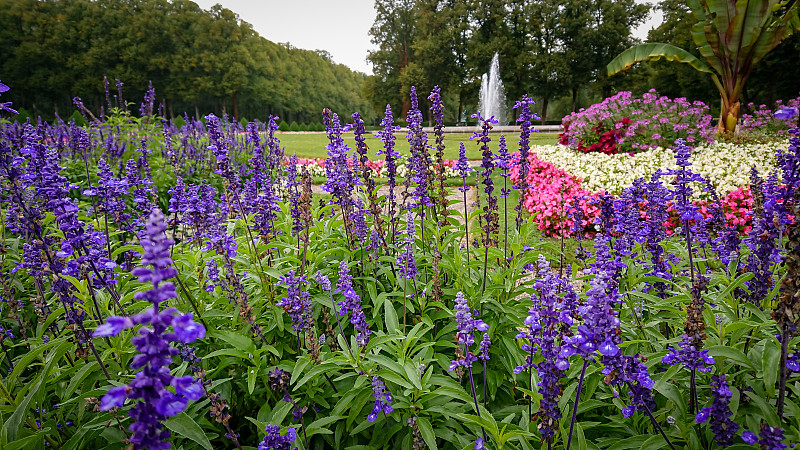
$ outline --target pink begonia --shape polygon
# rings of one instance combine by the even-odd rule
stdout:
[[[585,215],[584,227],[590,235],[593,230],[592,225],[600,212],[594,203],[600,193],[589,191],[581,187],[582,180],[574,176],[546,161],[540,160],[534,152],[529,157],[528,190],[525,195],[523,204],[538,223],[537,228],[543,234],[549,236],[560,236],[563,231],[565,237],[570,236],[573,221],[568,213],[574,203],[573,198],[577,198]],[[748,187],[741,187],[722,197],[722,207],[727,225],[736,227],[741,234],[749,234],[752,229],[753,196]],[[670,217],[664,224],[670,236],[680,224],[677,212],[670,204]],[[705,201],[695,201],[704,217],[710,218],[711,214]],[[519,181],[519,168],[515,165],[511,170],[511,179],[516,185]],[[520,157],[515,153],[514,158]]]
[[[577,197],[586,217],[585,226],[592,224],[595,218],[599,216],[599,209],[592,203],[600,195],[581,188],[581,179],[573,176],[549,162],[539,159],[536,153],[531,153],[528,159],[530,164],[527,179],[530,188],[525,194],[524,205],[538,223],[537,227],[544,235],[559,236],[563,232],[566,237],[570,235],[573,222],[568,213],[574,202],[573,198]],[[511,179],[515,185],[519,183],[519,168],[516,164],[510,171]],[[516,158],[520,157],[515,153]]]

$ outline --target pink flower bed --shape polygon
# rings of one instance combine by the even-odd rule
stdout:
[[[584,228],[591,230],[591,226],[599,216],[600,212],[595,203],[601,193],[588,191],[581,186],[582,180],[574,176],[546,161],[540,160],[534,152],[529,157],[529,170],[527,178],[529,188],[525,194],[523,203],[525,207],[536,220],[538,230],[548,236],[570,236],[574,221],[568,213],[573,207],[576,199],[584,212]],[[749,188],[742,187],[727,194],[722,200],[723,211],[728,225],[736,227],[743,234],[749,233],[752,228],[752,218],[753,198]],[[678,214],[672,214],[664,224],[671,235],[679,225]],[[515,164],[510,173],[512,182],[517,186],[520,180],[519,167]],[[700,211],[706,218],[710,218],[711,214],[707,207],[707,202],[699,201],[694,203],[700,207]]]

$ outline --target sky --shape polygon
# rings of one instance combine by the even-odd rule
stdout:
[[[334,62],[346,65],[354,70],[369,74],[373,71],[366,59],[367,52],[376,48],[370,41],[369,30],[375,18],[374,0],[346,0],[342,1],[318,0],[193,0],[202,8],[206,10],[218,3],[238,14],[241,19],[251,24],[260,35],[273,42],[280,43],[289,43],[294,47],[311,50],[323,49],[329,52]],[[662,21],[660,12],[652,13],[650,20],[634,31],[634,35],[641,39],[645,38],[649,29],[658,25]]]

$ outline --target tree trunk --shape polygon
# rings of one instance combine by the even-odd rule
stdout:
[[[195,110],[195,117],[198,122],[200,119],[199,109],[198,104],[196,98],[194,102]]]
[[[458,112],[457,121],[458,125],[462,125],[463,104],[463,102],[460,94],[459,96]]]
[[[407,114],[411,107],[411,103],[410,100],[404,100],[402,101],[401,110],[401,117],[397,119],[404,120],[405,120],[407,116]]]
[[[572,88],[572,112],[576,112],[577,110],[577,105],[578,89],[576,88]]]
[[[740,104],[738,101],[732,102],[723,100],[721,107],[721,114],[718,125],[718,134],[721,135],[732,134],[735,132],[739,114]]]
[[[234,91],[232,96],[233,108],[234,119],[239,122],[239,115],[238,102],[237,93],[238,92]]]
[[[541,124],[544,125],[546,124],[547,112],[547,110],[549,102],[549,98],[550,97],[546,96],[542,98],[541,113]]]

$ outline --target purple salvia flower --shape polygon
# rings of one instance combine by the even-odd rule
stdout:
[[[19,113],[15,110],[11,108],[12,103],[10,102],[0,102],[0,111],[4,111],[8,112],[12,114],[17,114]],[[9,87],[1,82],[0,83],[0,94],[4,93],[9,91],[11,89]]]
[[[489,329],[488,325],[481,320],[473,317],[472,310],[462,292],[457,292],[455,302],[455,316],[457,327],[456,341],[458,345],[463,345],[465,349],[464,359],[452,360],[448,371],[452,371],[459,367],[467,367],[472,365],[472,363],[478,359],[473,353],[469,351],[469,347],[475,343],[475,332],[484,332]]]
[[[388,208],[388,220],[393,225],[392,232],[396,229],[396,221],[395,214],[396,203],[394,190],[396,186],[397,166],[397,160],[401,156],[395,149],[395,138],[394,134],[400,127],[394,126],[391,108],[387,103],[385,112],[385,116],[381,123],[382,128],[375,137],[379,138],[384,143],[384,148],[378,151],[377,155],[384,155],[388,181],[389,192],[387,196]]]
[[[220,275],[217,262],[213,257],[206,262],[207,275],[210,282],[205,287],[206,292],[213,292],[220,281]]]
[[[292,427],[288,427],[286,435],[280,435],[280,426],[276,425],[266,425],[265,430],[266,434],[262,441],[258,445],[257,450],[297,450],[297,447],[292,447],[291,444],[296,440],[297,436],[295,429]]]
[[[169,367],[173,357],[179,353],[177,348],[171,346],[169,341],[189,343],[206,336],[204,326],[193,321],[191,314],[181,315],[174,307],[161,311],[161,303],[177,296],[174,285],[167,280],[177,275],[168,252],[173,242],[166,238],[164,217],[160,210],[154,208],[147,221],[142,242],[144,250],[142,262],[152,268],[138,267],[133,272],[142,283],[151,283],[152,289],[135,294],[136,300],[145,300],[152,303],[152,307],[140,314],[129,317],[111,317],[94,331],[95,337],[113,336],[137,324],[147,324],[151,326],[141,328],[138,336],[130,340],[139,351],[130,364],[133,369],[141,369],[128,385],[111,388],[101,401],[101,410],[123,406],[126,399],[143,399],[128,412],[135,422],[129,428],[133,432],[130,441],[136,449],[167,448],[170,434],[162,425],[163,421],[184,411],[189,400],[197,400],[204,395],[201,385],[191,376],[175,377],[170,374]],[[176,393],[166,390],[167,386],[173,386]],[[165,332],[171,325],[173,329],[172,333]]]
[[[421,217],[424,217],[424,207],[433,205],[428,194],[428,186],[430,179],[430,169],[431,163],[428,151],[427,136],[422,127],[422,113],[418,107],[418,100],[415,87],[411,86],[411,107],[407,114],[407,119],[408,129],[407,138],[410,145],[411,158],[408,163],[409,176],[413,173],[412,180],[416,185],[413,197],[416,203],[410,204],[406,207],[411,208],[421,207],[420,211]]]
[[[153,114],[153,108],[155,100],[155,89],[153,88],[152,81],[149,81],[148,89],[144,95],[144,99],[140,106],[139,110],[142,117],[146,117]]]
[[[346,261],[341,261],[339,274],[340,276],[337,286],[336,292],[344,294],[344,300],[338,303],[341,308],[338,315],[342,316],[350,312],[351,316],[350,321],[357,333],[356,339],[359,346],[365,346],[369,341],[369,336],[371,332],[362,309],[362,300],[356,292],[352,285],[352,277],[349,273],[349,269]]]
[[[491,139],[488,132],[497,121],[492,117],[488,119],[482,118],[479,112],[471,116],[477,118],[481,126],[481,130],[475,132],[470,139],[477,139],[480,144],[482,152],[481,176],[486,196],[486,204],[483,208],[484,214],[483,220],[484,242],[484,246],[488,249],[489,246],[496,244],[496,235],[499,230],[499,220],[497,198],[494,194],[494,184],[491,177],[495,166],[494,161],[494,156],[489,146]]]
[[[499,148],[495,160],[495,167],[501,170],[500,176],[507,178],[510,176],[509,171],[511,164],[511,160],[507,148],[505,135],[501,135],[499,139]],[[507,198],[510,194],[510,190],[506,188],[502,188],[500,195],[501,198]]]
[[[742,439],[745,443],[752,445],[760,445],[761,448],[765,450],[781,450],[786,448],[789,446],[783,443],[784,439],[784,430],[778,427],[774,427],[770,426],[765,423],[762,423],[762,427],[758,436],[754,433],[748,430],[743,432]]]
[[[337,115],[326,108],[323,112],[323,118],[326,128],[326,133],[330,142],[326,147],[328,155],[325,166],[327,179],[323,185],[323,189],[334,197],[333,203],[341,205],[343,212],[349,212],[351,204],[351,198],[354,187],[358,183],[348,163],[348,146],[344,144],[342,137],[342,129]]]
[[[696,414],[696,423],[704,423],[710,420],[710,427],[715,436],[714,438],[718,445],[722,447],[726,447],[734,444],[734,438],[739,426],[730,418],[733,414],[729,405],[732,393],[723,375],[713,376],[711,382],[713,398],[713,402],[711,407],[704,407]]]
[[[462,179],[462,187],[459,188],[460,191],[465,192],[469,190],[466,180],[468,176],[469,172],[473,170],[470,166],[467,159],[465,152],[465,145],[461,141],[459,149],[459,157],[454,169],[459,175]]]
[[[483,338],[480,343],[479,352],[478,358],[484,361],[488,361],[490,359],[489,355],[489,351],[491,343],[490,337],[488,333],[484,333]]]
[[[406,219],[407,225],[407,230],[405,238],[405,251],[399,254],[396,261],[400,275],[405,279],[414,279],[418,273],[416,266],[416,261],[414,255],[415,229],[415,224],[411,210],[408,210]]]
[[[292,234],[299,234],[303,229],[303,225],[300,208],[300,192],[297,187],[301,184],[298,180],[297,167],[298,167],[296,154],[295,152],[289,160],[286,175],[286,188],[289,194],[290,211],[290,215],[292,219]]]
[[[572,324],[571,311],[573,311],[577,302],[577,296],[567,280],[555,274],[543,255],[538,256],[538,278],[533,285],[537,292],[531,296],[532,304],[525,322],[527,328],[515,337],[528,340],[521,346],[528,356],[524,364],[515,368],[513,373],[518,374],[535,366],[539,377],[539,392],[543,395],[538,413],[540,420],[539,430],[545,440],[551,441],[557,430],[561,414],[558,402],[562,389],[561,379],[569,367],[569,362],[562,354],[562,346]],[[537,364],[532,361],[537,348],[544,360]],[[558,292],[565,292],[562,297]]]
[[[383,381],[376,375],[372,377],[373,395],[375,399],[373,409],[366,419],[370,422],[374,422],[377,418],[378,413],[383,412],[388,415],[393,411],[391,404],[393,400],[391,393],[387,390]]]
[[[282,276],[277,284],[286,286],[287,292],[287,296],[281,298],[281,301],[276,305],[283,307],[292,320],[292,328],[298,333],[311,326],[311,310],[312,306],[310,297],[308,291],[302,291],[302,285],[307,284],[306,277],[297,275],[295,270],[289,270],[285,276]]]
[[[525,94],[523,98],[514,105],[514,109],[521,109],[517,121],[520,125],[519,156],[517,164],[519,165],[519,184],[514,187],[520,191],[519,201],[515,209],[517,216],[516,223],[518,231],[522,223],[522,217],[523,203],[528,186],[528,181],[530,146],[530,137],[531,131],[538,131],[533,128],[531,121],[540,119],[535,114],[531,112],[531,107],[535,102]]]
[[[698,350],[695,344],[695,338],[686,334],[683,334],[678,348],[670,347],[669,352],[662,358],[662,362],[669,365],[673,365],[679,363],[683,364],[688,370],[697,370],[701,372],[708,372],[712,370],[715,363],[714,358],[708,354],[708,349]]]

